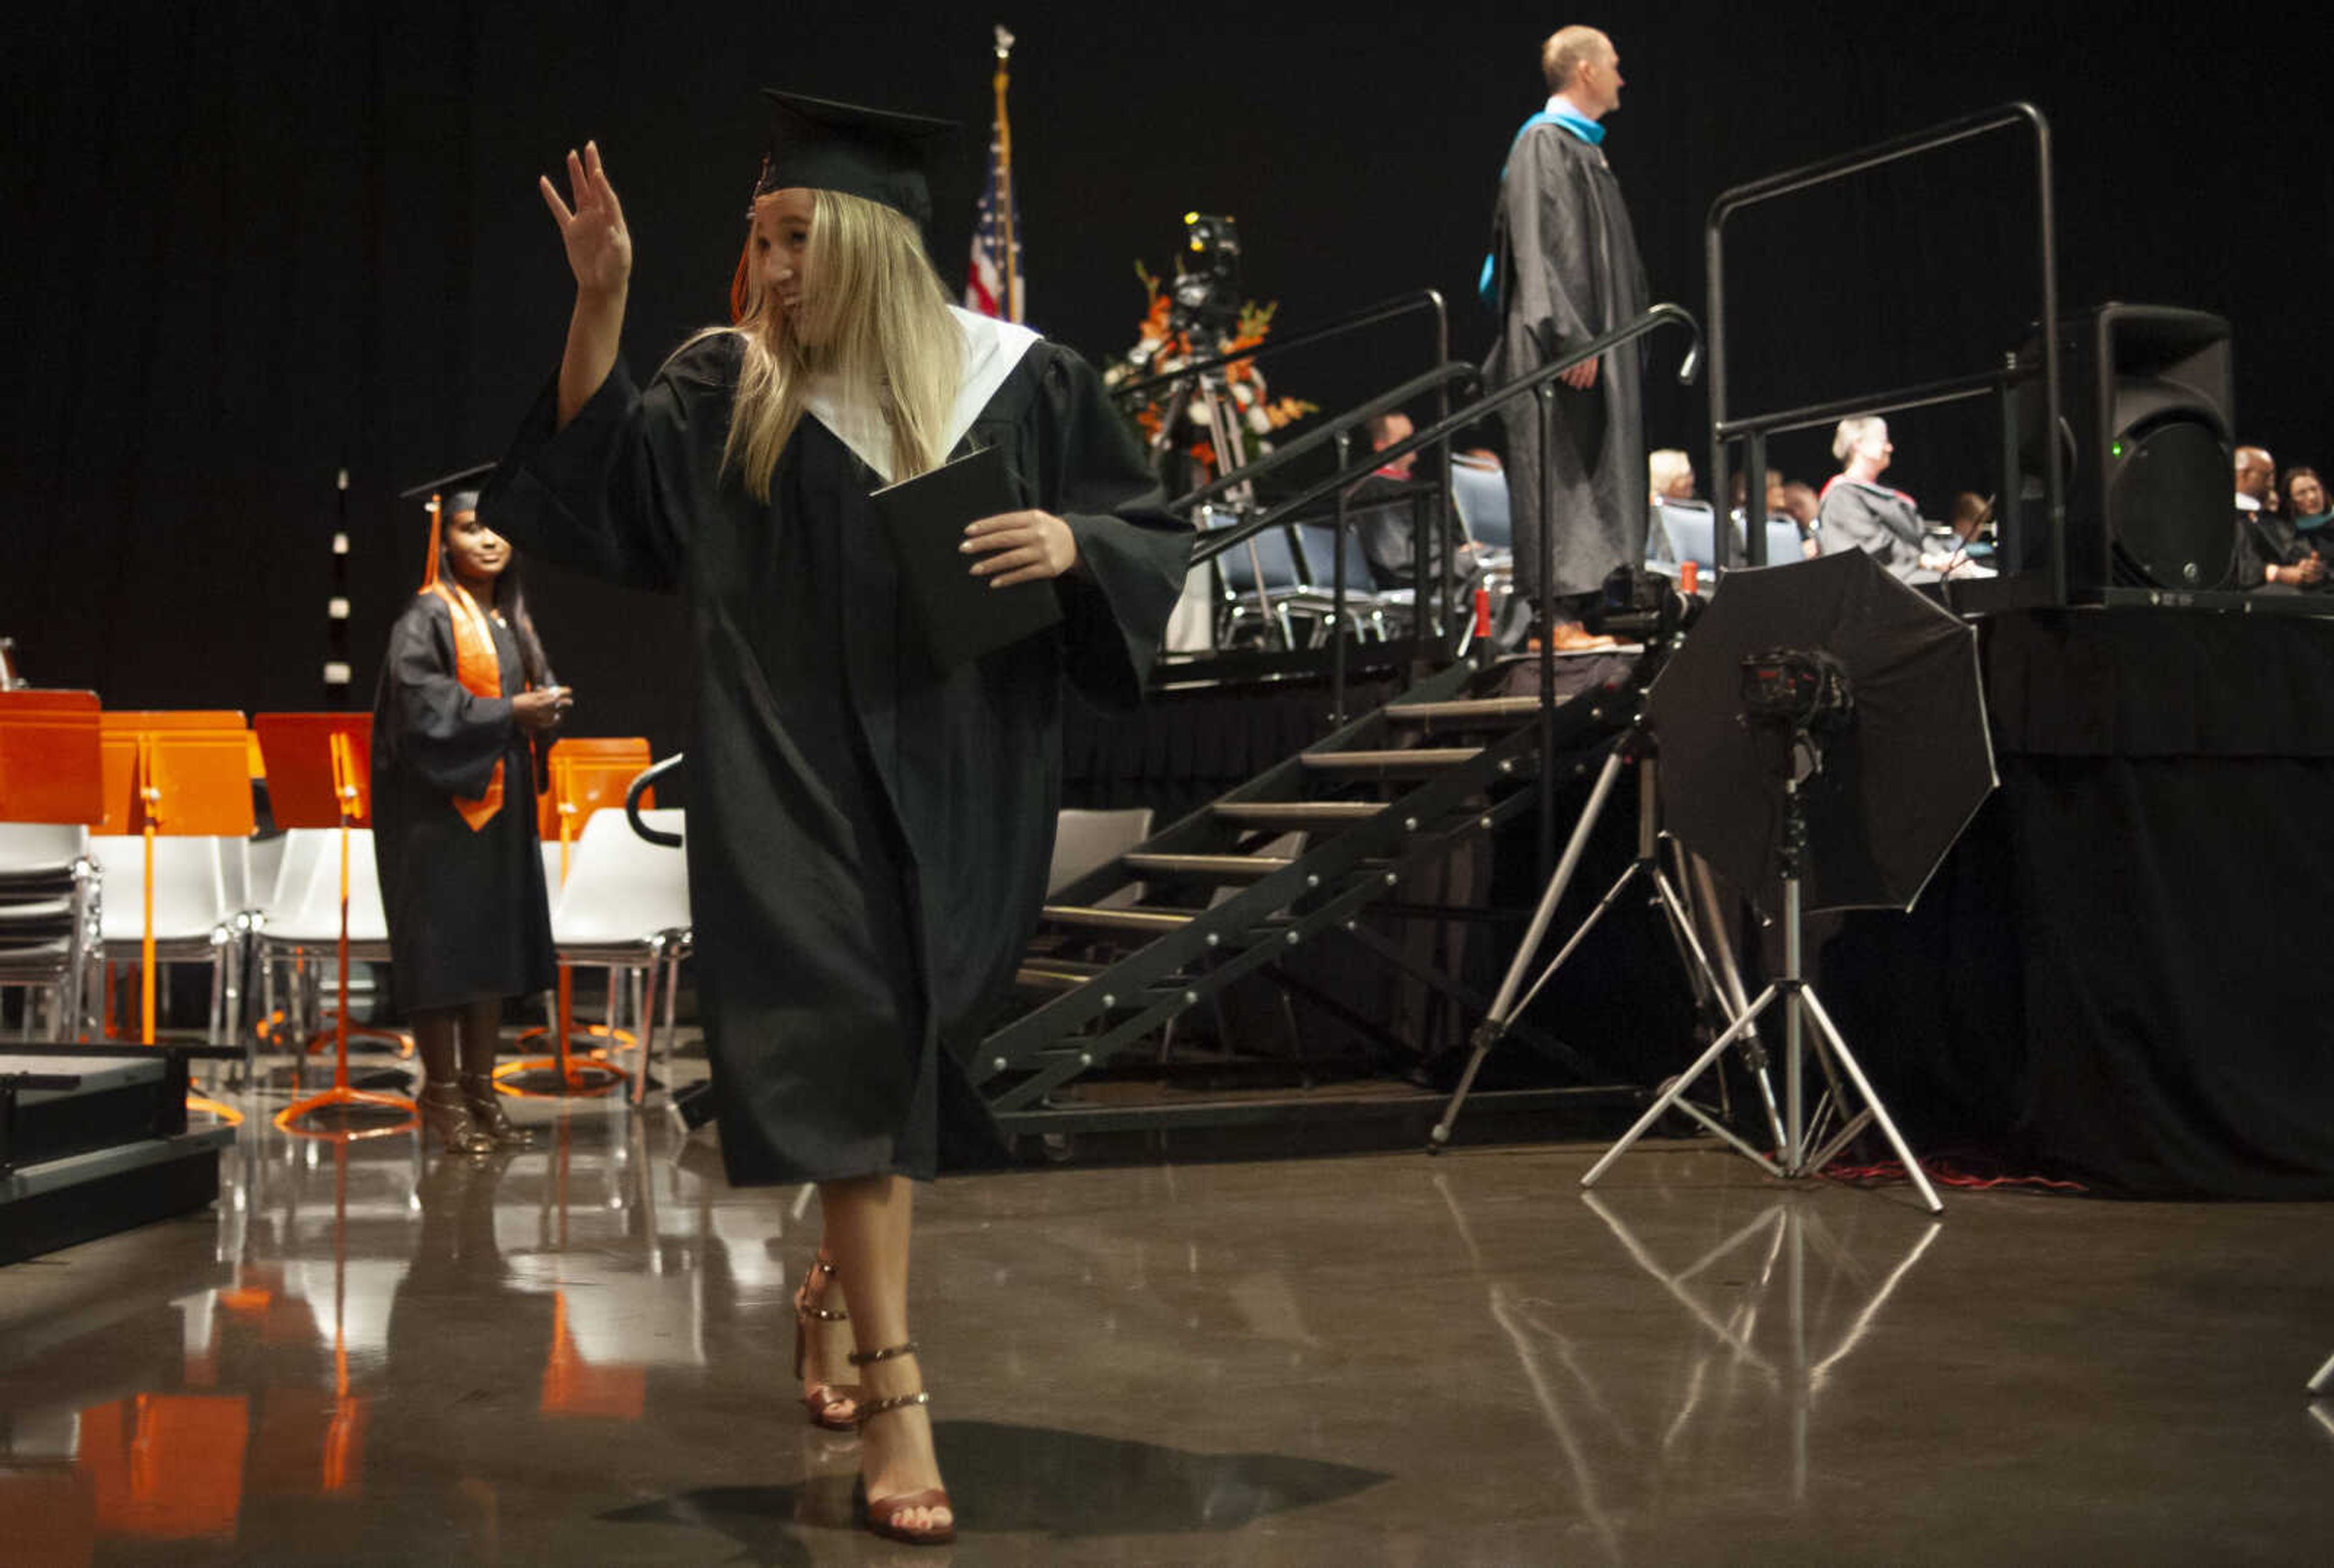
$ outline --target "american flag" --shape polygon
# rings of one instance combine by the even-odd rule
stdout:
[[[1000,101],[998,119],[993,123],[986,187],[979,204],[964,300],[965,309],[1020,322],[1024,318],[1024,292],[1019,217],[1011,177],[1008,131]],[[1008,245],[1010,255],[1010,289],[1007,288]]]

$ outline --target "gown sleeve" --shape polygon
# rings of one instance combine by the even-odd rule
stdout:
[[[725,438],[738,345],[724,336],[683,346],[641,392],[620,356],[602,385],[564,428],[556,428],[556,377],[538,399],[480,499],[480,515],[520,548],[624,586],[672,592],[681,582],[690,519],[699,508],[691,488],[702,481],[695,456],[709,433],[717,453]]]
[[[385,707],[395,752],[414,775],[433,790],[456,797],[472,798],[483,794],[515,731],[511,699],[474,696],[456,679],[451,625],[444,611],[417,603],[393,627],[384,670]]]
[[[1069,526],[1077,544],[1079,563],[1062,581],[1066,674],[1080,694],[1107,711],[1134,708],[1188,574],[1192,532],[1164,508],[1164,495],[1128,429],[1111,407],[1099,376],[1083,360],[1065,350],[1052,355],[1042,372],[1038,414],[1047,504]]]
[[[1597,264],[1584,204],[1558,139],[1568,134],[1559,130],[1540,127],[1524,136],[1514,149],[1501,191],[1510,249],[1514,294],[1509,305],[1511,316],[1528,328],[1551,361],[1572,345],[1594,338],[1595,300],[1584,296],[1583,284],[1594,281]]]

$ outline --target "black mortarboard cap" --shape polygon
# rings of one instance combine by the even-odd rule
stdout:
[[[825,189],[863,197],[902,212],[921,226],[929,225],[931,210],[930,173],[948,138],[959,129],[955,122],[922,116],[899,113],[765,89],[771,117],[768,146],[754,193],[757,197],[785,188]]]

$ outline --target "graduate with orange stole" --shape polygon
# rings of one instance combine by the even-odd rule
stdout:
[[[479,520],[476,491],[448,496],[433,525],[430,560],[423,586],[392,629],[374,703],[371,796],[377,861],[391,941],[394,995],[411,1023],[426,1080],[417,1099],[425,1127],[452,1150],[475,1153],[530,1140],[502,1112],[492,1076],[505,998],[542,992],[555,984],[555,964],[533,799],[538,740],[545,745],[573,700],[553,676],[518,585],[510,544]]]

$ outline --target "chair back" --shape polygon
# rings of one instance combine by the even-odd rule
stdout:
[[[275,840],[272,849],[263,845],[258,863],[263,868],[272,860],[273,874],[255,878],[256,912],[269,921],[290,917],[306,893],[308,880],[315,861],[325,843],[332,842],[337,858],[337,829],[315,828],[290,828]]]
[[[1375,592],[1375,582],[1357,534],[1350,528],[1341,532],[1333,524],[1304,524],[1296,527],[1301,552],[1298,561],[1301,580],[1318,594],[1334,592],[1336,562],[1341,544],[1345,559],[1345,582],[1349,596],[1368,596]]]
[[[237,912],[227,898],[222,869],[221,841],[212,837],[158,835],[153,839],[153,936],[157,941],[206,940]],[[101,939],[108,945],[141,942],[146,934],[145,880],[147,840],[141,835],[92,835],[91,854],[106,876],[101,911]]]
[[[0,880],[27,875],[40,877],[70,872],[74,863],[85,854],[90,835],[85,825],[18,822],[0,822]]]
[[[1150,807],[1111,810],[1063,809],[1059,813],[1047,883],[1049,895],[1099,869],[1150,837],[1153,815]],[[1140,902],[1143,890],[1138,882],[1099,899],[1099,907],[1120,907]]]
[[[1656,516],[1671,544],[1675,561],[1681,563],[1691,559],[1705,570],[1716,565],[1714,514],[1706,502],[1658,499],[1653,503]]]
[[[1238,593],[1253,593],[1260,588],[1268,592],[1297,591],[1304,585],[1304,576],[1288,532],[1285,527],[1268,528],[1217,556],[1228,586]]]
[[[641,944],[664,931],[688,928],[691,924],[686,859],[682,850],[652,844],[633,832],[621,807],[593,811],[575,842],[567,877],[552,909],[554,943],[563,948]],[[684,833],[684,810],[670,808],[641,812],[642,820],[650,826],[675,834]]]
[[[1796,522],[1789,518],[1770,516],[1767,522],[1767,559],[1770,565],[1792,563],[1803,559],[1802,540]]]
[[[1498,470],[1476,467],[1454,459],[1452,466],[1452,502],[1470,539],[1481,545],[1503,550],[1513,548],[1510,499],[1504,474]]]
[[[272,940],[313,944],[336,940],[341,931],[339,829],[294,830],[313,835],[313,845],[304,853],[297,845],[287,849],[281,880],[290,879],[298,858],[297,894],[279,908],[269,910],[265,934]],[[389,938],[377,869],[373,832],[370,828],[349,828],[349,883],[348,933],[352,943],[383,944]]]

